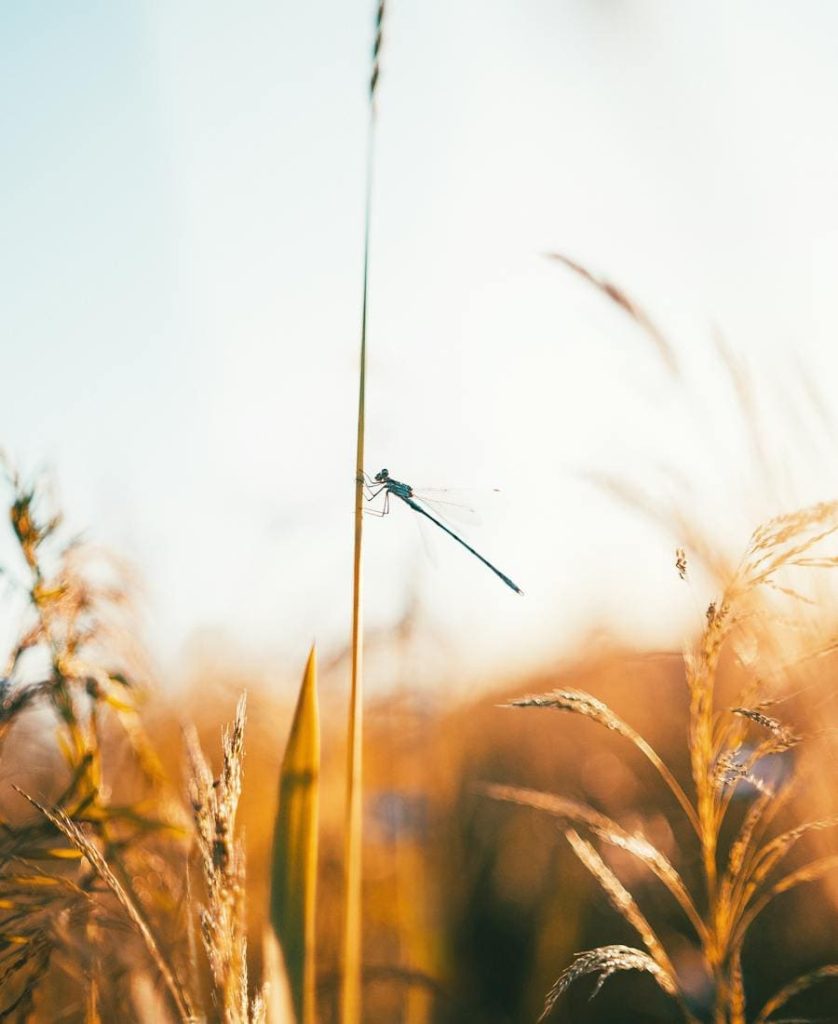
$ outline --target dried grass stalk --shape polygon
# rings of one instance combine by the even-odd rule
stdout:
[[[826,979],[838,978],[838,964],[829,964],[818,968],[799,977],[786,985],[767,1001],[754,1020],[754,1024],[767,1024],[772,1014],[782,1007],[798,994]]]
[[[751,721],[770,732],[773,738],[771,752],[782,752],[792,748],[801,742],[802,737],[797,734],[788,726],[781,723],[779,719],[765,714],[762,710],[755,708],[736,707],[731,709],[733,714]]]
[[[735,944],[739,946],[744,940],[745,934],[756,918],[773,899],[793,888],[819,879],[838,866],[838,854],[832,854],[804,865],[789,873],[770,886],[758,891],[759,895],[743,913],[736,934]]]
[[[728,976],[726,980],[727,992],[726,996],[728,1005],[728,1024],[747,1024],[746,1009],[746,1001],[741,960],[741,950],[737,948],[731,955]]]
[[[550,253],[549,257],[559,262],[590,283],[632,319],[650,339],[668,370],[675,377],[680,377],[680,368],[675,352],[667,338],[638,304],[623,291],[603,277],[599,277],[583,266],[562,253]]]
[[[99,850],[78,825],[60,810],[50,810],[22,791],[18,790],[35,808],[81,852],[96,873],[106,884],[125,912],[129,920],[140,936],[171,997],[181,1021],[190,1023],[196,1021],[187,992],[164,957],[142,910],[122,885],[105,860]]]
[[[566,798],[523,788],[500,785],[483,785],[480,790],[492,798],[538,809],[559,818],[588,828],[600,839],[631,854],[647,866],[666,887],[674,897],[702,940],[706,937],[706,928],[694,903],[680,876],[669,860],[640,833],[628,833],[612,820],[594,809]]]
[[[221,775],[215,780],[193,729],[187,730],[185,735],[189,769],[189,795],[194,819],[196,846],[203,879],[205,898],[198,910],[202,943],[211,970],[214,1002],[224,1024],[251,1024],[251,1009],[248,999],[247,954],[244,915],[244,852],[236,834],[236,818],[241,791],[246,711],[246,699],[243,695],[238,702],[233,727],[224,733]]]
[[[678,801],[694,828],[698,830],[698,822],[694,807],[669,769],[651,745],[602,701],[585,691],[574,689],[557,689],[544,694],[523,696],[512,700],[503,706],[526,708],[530,707],[547,708],[582,715],[629,740],[654,766]]]
[[[615,908],[637,931],[652,957],[664,973],[674,980],[676,974],[668,956],[648,921],[639,908],[631,895],[605,863],[590,843],[580,837],[574,829],[567,829],[565,834],[575,854],[594,876],[603,888]]]

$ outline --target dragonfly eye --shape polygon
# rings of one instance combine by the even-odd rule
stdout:
[[[382,482],[388,479],[389,474],[387,469],[384,468],[378,472],[375,477],[375,481]]]

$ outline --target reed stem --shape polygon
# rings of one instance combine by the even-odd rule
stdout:
[[[379,0],[376,12],[376,26],[370,87],[367,151],[361,329],[355,483],[352,644],[346,782],[346,821],[344,863],[344,902],[343,957],[340,1017],[342,1024],[360,1024],[361,1013],[362,924],[361,905],[362,870],[363,700],[362,659],[363,652],[362,574],[364,491],[364,458],[369,266],[374,144],[376,116],[375,97],[378,78],[384,2]]]

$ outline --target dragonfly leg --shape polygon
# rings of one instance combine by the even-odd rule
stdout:
[[[389,491],[386,491],[384,501],[381,509],[368,508],[364,510],[366,513],[380,517],[383,517],[389,514]],[[377,496],[378,492],[373,497]]]
[[[381,510],[370,508],[364,510],[369,514],[382,517],[389,513],[389,490],[384,486],[380,486],[375,489],[367,484],[364,484],[365,488],[370,494],[365,495],[365,501],[370,502],[377,498],[383,491],[385,495],[383,506]]]

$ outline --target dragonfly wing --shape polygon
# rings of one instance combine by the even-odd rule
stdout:
[[[430,512],[450,525],[479,526],[482,521],[480,516],[474,508],[469,505],[442,496],[446,495],[451,492],[426,490],[414,490],[413,495],[415,500]]]

